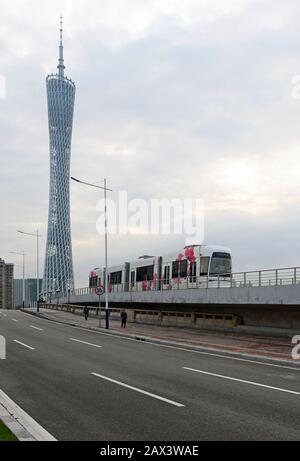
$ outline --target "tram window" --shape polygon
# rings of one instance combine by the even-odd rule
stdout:
[[[231,255],[227,253],[215,252],[212,256],[212,260],[210,270],[210,275],[220,275],[229,276],[231,272]]]
[[[183,278],[187,277],[187,260],[183,260],[181,261],[174,261],[172,264],[172,278],[177,278],[181,277]]]
[[[110,274],[110,282],[112,285],[121,284],[122,282],[122,271],[117,271],[119,272],[114,272]]]
[[[164,285],[169,284],[170,282],[170,266],[165,266],[164,271],[164,279],[163,281]]]
[[[187,260],[182,260],[180,263],[180,276],[184,278],[187,277]]]
[[[205,276],[209,274],[208,273],[210,257],[201,257],[200,260],[200,274],[201,276]]]
[[[178,262],[179,261],[173,261],[172,264],[172,278],[178,278],[179,271]]]
[[[136,279],[137,282],[141,282],[151,280],[153,280],[154,267],[153,265],[151,266],[146,266],[137,268],[137,272]]]
[[[131,274],[131,286],[134,287],[135,283],[135,271],[132,271]]]
[[[97,276],[93,277],[90,277],[90,288],[97,287]]]
[[[197,263],[196,262],[192,262],[191,264],[190,262],[190,282],[195,282],[196,280],[197,267]]]

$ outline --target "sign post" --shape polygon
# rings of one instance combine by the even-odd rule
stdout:
[[[99,308],[100,312],[99,323],[99,328],[101,328],[101,295],[103,295],[105,291],[103,286],[101,285],[97,287],[96,286],[95,292],[99,297]]]

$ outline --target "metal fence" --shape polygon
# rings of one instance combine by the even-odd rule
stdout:
[[[287,285],[294,285],[300,283],[300,267],[295,267],[291,268],[285,268],[262,270],[224,274],[217,276],[194,277],[178,278],[174,279],[149,281],[136,283],[132,286],[130,282],[125,284],[110,285],[109,290],[110,293],[126,292],[157,291],[189,289],[229,288],[252,287],[280,286]],[[75,290],[64,296],[83,296],[95,294],[95,288],[84,287]]]

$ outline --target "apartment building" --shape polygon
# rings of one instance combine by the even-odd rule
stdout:
[[[14,309],[13,294],[13,286],[14,268],[13,264],[6,264],[4,260],[0,258],[0,309]]]

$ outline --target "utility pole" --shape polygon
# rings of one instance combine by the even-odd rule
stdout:
[[[104,187],[96,185],[97,184],[92,184],[79,180],[73,177],[71,177],[72,180],[78,183],[104,190],[105,212],[105,282],[104,286],[105,290],[105,311],[106,325],[106,329],[109,329],[109,313],[108,290],[108,227],[107,206],[107,191],[113,192],[112,191],[112,190],[107,188],[107,181],[108,180],[104,179]]]

